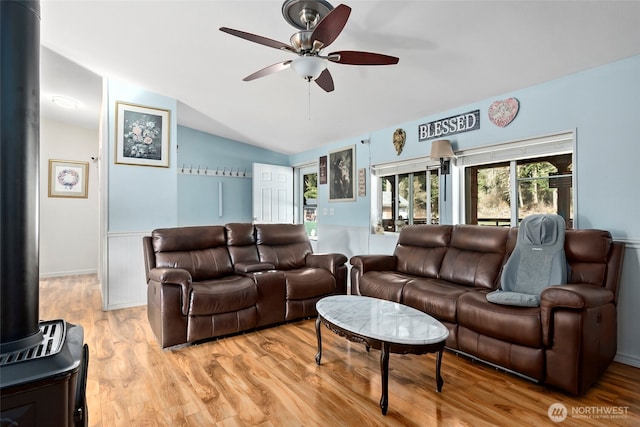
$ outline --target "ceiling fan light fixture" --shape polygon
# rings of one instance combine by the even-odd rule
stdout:
[[[320,76],[320,75],[327,67],[328,60],[317,56],[300,56],[292,61],[291,68],[300,76],[309,81],[314,80]]]

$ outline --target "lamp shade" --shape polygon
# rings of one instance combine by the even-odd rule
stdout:
[[[431,148],[430,159],[450,159],[455,157],[451,146],[451,142],[448,140],[437,140],[432,142]]]
[[[291,66],[298,75],[308,80],[314,80],[319,77],[322,72],[326,69],[328,61],[329,60],[315,56],[300,56],[292,61]]]

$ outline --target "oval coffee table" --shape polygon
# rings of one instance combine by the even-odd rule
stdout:
[[[440,372],[443,351],[449,332],[445,326],[432,317],[416,309],[394,302],[368,297],[352,295],[336,295],[323,298],[316,303],[318,317],[316,321],[316,329],[318,344],[318,351],[316,355],[316,363],[320,365],[322,352],[321,333],[321,323],[337,334],[351,341],[365,344],[367,351],[372,347],[381,350],[380,364],[382,379],[382,394],[380,402],[382,414],[386,415],[388,407],[388,369],[390,353],[411,354],[437,353],[436,362],[436,383],[438,392],[442,390],[443,382]]]

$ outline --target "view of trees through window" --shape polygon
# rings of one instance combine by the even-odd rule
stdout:
[[[467,223],[472,224],[497,225],[507,226],[511,224],[513,198],[515,198],[518,222],[528,215],[540,213],[552,213],[562,215],[570,229],[572,225],[573,212],[572,197],[572,174],[571,153],[541,158],[521,160],[503,163],[470,167],[466,168],[467,208]],[[511,171],[514,167],[516,171],[516,183],[512,183]]]
[[[312,173],[303,175],[303,221],[308,235],[313,238],[317,238],[317,173]]]

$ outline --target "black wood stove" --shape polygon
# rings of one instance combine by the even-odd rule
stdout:
[[[86,379],[88,363],[88,346],[84,343],[83,327],[60,320],[39,321],[39,126],[40,112],[39,105],[40,9],[38,1],[2,0],[0,4],[0,131],[1,135],[0,150],[0,426],[86,426],[88,422],[86,402]]]

